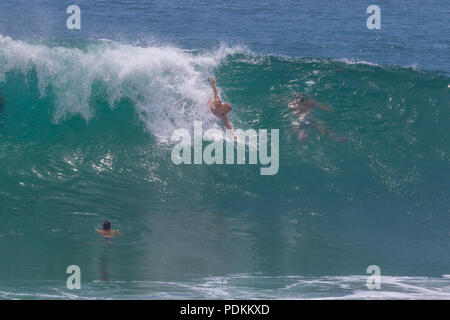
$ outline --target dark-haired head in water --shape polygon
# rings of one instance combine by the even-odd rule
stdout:
[[[109,231],[111,228],[111,223],[109,221],[105,221],[103,224],[103,230],[105,231]]]
[[[97,233],[101,234],[103,237],[108,238],[112,238],[116,236],[121,234],[120,231],[111,229],[111,224],[109,221],[105,221],[103,224],[103,228],[102,230],[96,229]]]

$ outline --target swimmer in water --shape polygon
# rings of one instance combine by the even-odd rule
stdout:
[[[293,111],[293,113],[303,118],[307,116],[309,114],[313,107],[317,107],[324,110],[331,111],[333,110],[330,107],[323,104],[307,96],[306,94],[302,93],[296,93],[296,97],[288,104],[289,108]]]
[[[230,103],[226,102],[227,103],[222,103],[217,92],[217,90],[215,84],[215,78],[211,78],[211,82],[214,96],[214,100],[210,99],[208,103],[210,107],[211,112],[218,117],[223,120],[224,124],[225,124],[226,128],[231,130],[233,129],[226,115],[230,112],[232,108]]]
[[[306,124],[310,124],[313,123],[315,128],[320,132],[330,137],[330,138],[334,138],[334,134],[326,128],[324,124],[318,121],[308,120],[314,107],[324,110],[328,111],[332,111],[332,108],[326,105],[311,98],[305,94],[300,92],[296,94],[296,97],[287,105],[297,117],[298,116],[300,121]],[[298,135],[298,141],[302,142],[308,138],[308,134],[307,134],[302,130]],[[341,141],[342,138],[335,139]]]
[[[112,230],[111,228],[111,224],[109,221],[105,221],[103,224],[103,228],[102,230],[96,229],[96,232],[100,234],[105,238],[106,238],[110,239],[115,237],[117,235],[121,235],[121,232],[117,230]]]

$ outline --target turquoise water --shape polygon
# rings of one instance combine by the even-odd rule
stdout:
[[[65,17],[65,5],[41,1],[26,8],[20,1],[0,4],[0,92],[5,102],[0,114],[0,298],[411,298],[450,298],[449,151],[449,87],[448,38],[434,27],[448,28],[437,7],[425,12],[436,17],[415,30],[410,22],[416,11],[408,17],[401,15],[401,7],[387,6],[384,28],[371,32],[365,28],[365,5],[346,1],[336,17],[331,15],[332,5],[320,9],[320,3],[304,4],[262,2],[255,8],[238,3],[192,4],[169,2],[166,6],[125,1],[81,3],[85,23],[78,35],[57,26]],[[280,129],[280,170],[275,176],[261,176],[258,165],[174,165],[171,160],[171,133],[178,128],[192,128],[194,120],[203,121],[203,127],[225,129],[209,111],[206,103],[211,93],[208,77],[215,75],[222,98],[234,105],[229,117],[235,127],[245,129]],[[312,119],[341,139],[331,138],[310,126],[304,126],[287,106],[299,90],[332,107],[334,112],[315,111]],[[383,277],[381,290],[366,290],[366,268],[373,264],[380,266]],[[114,240],[103,240],[93,231],[107,218],[124,233]],[[66,290],[66,267],[74,264],[81,267],[82,290]],[[213,25],[209,14],[217,10],[233,24]],[[328,32],[346,16],[342,31]],[[296,136],[303,129],[309,136],[302,144]],[[296,18],[305,16],[309,23],[295,24]],[[28,18],[38,14],[40,22]],[[363,17],[356,19],[360,6]],[[397,20],[387,13],[396,12]]]

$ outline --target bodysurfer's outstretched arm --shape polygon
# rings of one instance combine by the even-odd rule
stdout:
[[[220,103],[220,99],[218,94],[217,91],[215,83],[215,78],[213,77],[212,76],[211,81],[212,86],[214,97],[214,98],[217,102],[217,99]]]

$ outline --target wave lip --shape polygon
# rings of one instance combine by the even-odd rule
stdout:
[[[178,127],[188,127],[191,119],[207,121],[213,119],[205,107],[211,93],[208,78],[225,57],[243,49],[223,46],[212,52],[192,52],[169,46],[157,46],[141,47],[103,40],[88,45],[84,48],[66,47],[53,47],[42,44],[31,44],[0,35],[0,81],[5,81],[8,74],[12,72],[18,72],[25,75],[35,72],[40,94],[43,98],[51,92],[55,100],[54,121],[58,122],[74,115],[79,115],[87,121],[92,118],[95,112],[90,104],[93,88],[97,84],[105,88],[108,102],[112,109],[122,98],[131,99],[139,115],[151,133],[162,140],[166,140],[173,130]]]

